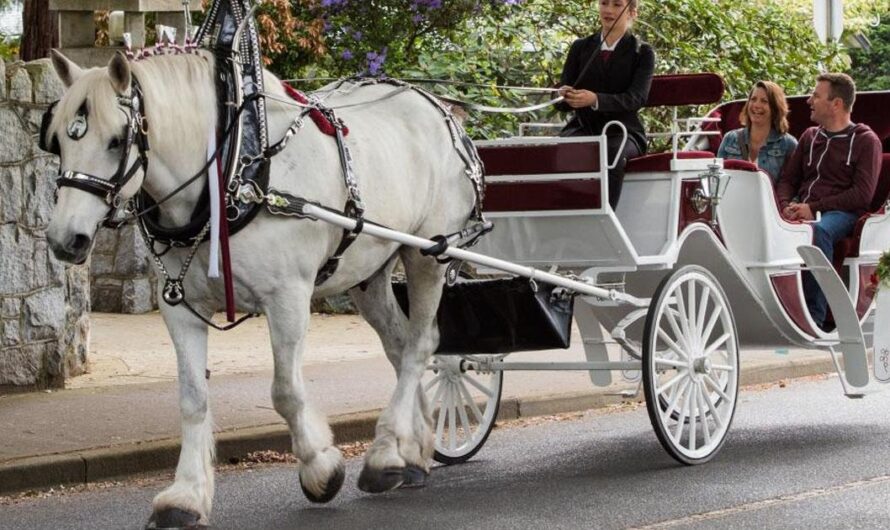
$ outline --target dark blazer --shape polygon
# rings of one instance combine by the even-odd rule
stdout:
[[[601,134],[606,123],[613,120],[621,121],[627,128],[630,140],[634,141],[641,153],[645,153],[647,144],[643,125],[637,112],[647,101],[654,70],[655,55],[651,46],[629,32],[624,35],[606,62],[599,55],[576,84],[577,78],[594,52],[601,46],[601,33],[577,40],[571,45],[561,77],[561,84],[592,91],[598,95],[598,111],[591,108],[576,109],[574,115],[564,130],[564,135],[588,135]],[[559,110],[568,112],[574,109],[562,102],[556,105]],[[620,135],[616,129],[609,129],[609,136]]]

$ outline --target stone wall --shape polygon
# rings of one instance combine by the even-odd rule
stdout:
[[[89,279],[87,266],[65,267],[50,254],[45,236],[53,205],[54,179],[58,165],[58,159],[37,149],[36,136],[42,114],[49,103],[61,96],[62,88],[48,60],[6,64],[0,59],[0,201],[0,392],[62,386],[66,377],[82,373],[86,366],[89,332]]]
[[[90,270],[91,282],[91,303],[93,311],[120,313],[145,313],[157,308],[156,272],[151,258],[137,228],[133,225],[128,225],[116,231],[105,228],[99,229],[92,253]]]

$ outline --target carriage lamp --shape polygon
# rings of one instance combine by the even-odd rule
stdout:
[[[715,163],[708,165],[708,171],[699,175],[701,187],[695,191],[692,197],[692,203],[697,213],[702,214],[710,207],[711,212],[711,224],[716,226],[716,208],[725,193],[731,179],[730,175],[723,171],[722,165]]]

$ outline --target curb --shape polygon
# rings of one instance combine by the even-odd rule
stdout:
[[[0,464],[0,495],[64,485],[69,486],[120,478],[139,473],[174,470],[181,450],[178,438],[86,450],[73,453],[39,456],[17,459]],[[497,420],[505,421],[514,419],[595,409],[629,401],[616,393],[616,389],[609,389],[609,393],[599,389],[589,392],[522,398],[502,399]],[[284,424],[253,427],[216,433],[217,461],[225,463],[239,458],[250,452],[269,450],[286,453],[291,450],[290,433]],[[771,383],[786,379],[800,378],[834,372],[834,367],[830,359],[809,358],[749,367],[741,375],[740,385],[744,386]],[[337,444],[372,440],[380,410],[330,417],[330,423]]]

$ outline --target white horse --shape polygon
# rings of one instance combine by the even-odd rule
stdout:
[[[431,416],[419,382],[438,341],[436,314],[444,281],[444,268],[435,260],[395,243],[363,236],[348,249],[335,275],[316,289],[316,273],[337,248],[343,230],[321,222],[273,216],[264,211],[230,240],[236,303],[239,311],[264,313],[268,317],[274,359],[273,404],[290,428],[294,453],[300,462],[299,480],[308,499],[325,503],[337,494],[345,477],[343,456],[334,445],[327,419],[308,403],[301,373],[301,360],[310,314],[310,299],[348,291],[368,322],[377,332],[399,379],[394,394],[378,421],[375,438],[366,456],[358,487],[378,493],[425,479],[433,451]],[[130,198],[141,188],[157,201],[202,168],[217,119],[213,60],[209,54],[180,54],[130,61],[118,53],[105,68],[83,70],[55,51],[52,64],[68,89],[58,105],[45,140],[58,142],[62,169],[109,177],[118,169],[127,115],[118,104],[118,96],[129,94],[134,76],[142,87],[151,150],[146,174],[138,173],[123,189],[123,198]],[[408,90],[377,102],[337,111],[350,130],[347,137],[368,218],[400,231],[427,237],[463,229],[474,206],[475,192],[441,113],[416,91]],[[161,311],[176,349],[179,376],[182,446],[174,483],[154,498],[152,518],[158,526],[202,526],[209,522],[214,488],[214,445],[206,382],[208,326],[182,306],[161,304]],[[271,186],[339,209],[347,197],[335,140],[308,123],[271,162]],[[88,258],[97,227],[110,208],[100,198],[73,187],[61,187],[47,238],[57,258],[81,264]],[[208,252],[206,244],[201,246],[183,282],[186,300],[206,318],[225,307],[222,281],[207,279]],[[160,206],[161,223],[170,228],[186,224],[207,180],[202,179]],[[283,136],[298,110],[271,100],[267,101],[270,143]],[[332,95],[325,103],[332,106],[377,99],[396,88],[383,84],[358,88],[348,94]],[[391,271],[400,257],[407,275],[410,319],[400,310],[390,288]],[[177,273],[188,249],[175,249],[161,257],[168,271]],[[266,71],[266,91],[285,97],[279,81]],[[82,119],[72,135],[70,126],[78,114],[86,116],[85,134]],[[134,147],[127,166],[136,159]]]

